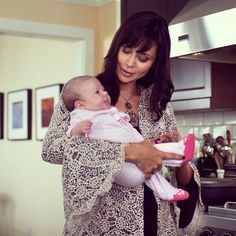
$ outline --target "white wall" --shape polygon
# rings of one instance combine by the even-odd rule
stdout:
[[[64,83],[69,79],[76,75],[85,73],[84,65],[80,63],[85,56],[83,48],[78,41],[72,40],[63,40],[5,35],[0,35],[0,92],[4,92],[5,98],[4,123],[4,139],[0,139],[0,236],[55,236],[62,235],[64,221],[63,202],[63,198],[61,182],[61,166],[47,163],[41,160],[41,153],[42,141],[36,141],[35,134],[35,88],[52,84],[60,83]],[[32,139],[24,141],[11,141],[7,140],[7,92],[27,88],[31,88],[33,93],[32,102]]]

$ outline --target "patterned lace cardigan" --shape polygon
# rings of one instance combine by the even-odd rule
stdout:
[[[124,160],[124,148],[125,144],[103,140],[98,140],[81,137],[74,137],[68,138],[65,133],[69,125],[69,114],[60,98],[55,110],[47,133],[43,142],[42,157],[44,161],[56,164],[62,164],[62,174],[64,198],[64,207],[66,220],[64,230],[64,236],[71,236],[87,235],[96,236],[105,235],[114,236],[120,236],[129,235],[142,236],[144,224],[143,219],[143,206],[144,192],[143,185],[130,188],[117,185],[113,182],[114,176],[118,173]],[[140,130],[145,139],[161,135],[163,131],[171,131],[176,128],[176,124],[172,109],[169,103],[162,117],[158,122],[154,122],[149,108],[149,103],[150,89],[142,89],[139,107]],[[180,211],[176,204],[161,200],[155,195],[158,206],[158,235],[165,236],[178,235],[178,226]],[[204,209],[201,201],[199,184],[200,180],[198,172],[192,164],[194,172],[194,180],[198,185],[199,195],[192,220],[186,228],[182,229],[180,235],[195,235],[196,230],[200,227],[202,214]],[[175,171],[173,167],[169,172],[170,182],[176,186]]]

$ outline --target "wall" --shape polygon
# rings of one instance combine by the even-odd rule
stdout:
[[[120,1],[114,1],[116,2],[111,2],[103,6],[98,8],[98,21],[99,23],[97,27],[96,42],[98,52],[97,52],[99,56],[95,59],[96,69],[95,67],[95,72],[98,73],[100,72],[103,64],[103,59],[106,54],[108,51],[110,44],[115,33],[116,29],[118,29],[120,24]],[[113,9],[115,8],[116,10]]]
[[[35,132],[35,88],[47,85],[59,83],[64,83],[78,72],[77,65],[77,43],[63,40],[44,39],[4,35],[0,37],[0,77],[1,91],[5,91],[5,100],[7,100],[7,92],[20,89],[31,88],[33,93],[32,102],[32,139],[24,141],[11,141],[7,140],[7,101],[5,101],[4,126],[4,140],[0,140],[0,158],[1,162],[0,169],[0,220],[2,224],[0,228],[0,235],[21,236],[39,236],[43,235],[47,236],[61,235],[64,222],[63,207],[63,198],[61,182],[61,166],[51,165],[42,161],[41,156],[41,141],[36,141]]]
[[[55,236],[62,235],[64,220],[62,187],[61,184],[61,166],[57,165],[52,165],[41,160],[41,148],[42,142],[36,140],[35,127],[35,88],[56,83],[64,83],[70,78],[81,72],[77,62],[83,59],[78,59],[78,43],[72,41],[43,38],[8,35],[0,35],[0,92],[4,92],[5,98],[4,121],[4,139],[0,139],[0,236]],[[119,17],[116,12],[119,11],[119,1],[113,1],[105,5],[99,7],[95,7],[72,4],[67,4],[60,1],[48,0],[21,0],[23,1],[12,0],[6,1],[0,0],[0,18],[23,20],[27,22],[45,23],[73,27],[82,27],[88,29],[94,29],[95,33],[94,58],[90,58],[94,63],[94,74],[98,73],[101,69],[102,62],[113,35],[119,23]],[[33,101],[32,116],[32,139],[23,141],[9,141],[7,138],[7,92],[25,88],[30,88],[33,92],[32,103]]]
[[[14,0],[4,1],[6,0],[0,0],[0,18],[7,18],[30,21],[54,24],[77,27],[87,28],[95,30],[95,43],[96,45],[94,53],[94,62],[95,60],[94,73],[96,74],[100,72],[104,57],[107,51],[108,45],[110,45],[111,39],[120,23],[120,0],[112,0],[106,4],[97,7],[93,6],[89,6],[71,3],[66,3],[59,0],[20,0],[22,1]]]

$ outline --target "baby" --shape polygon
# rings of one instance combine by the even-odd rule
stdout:
[[[83,136],[122,142],[140,142],[144,140],[142,136],[129,122],[130,118],[126,113],[118,111],[115,107],[111,106],[111,101],[110,97],[103,87],[99,80],[91,76],[79,76],[68,81],[65,85],[62,91],[62,97],[66,107],[71,113],[70,125],[67,131],[67,136]],[[145,179],[144,175],[135,164],[128,162],[124,162],[120,171],[115,177],[114,182],[117,184],[128,187],[132,187],[140,185],[144,182],[163,200],[176,201],[187,199],[190,195],[184,190],[173,187],[158,171],[152,175],[150,179]],[[194,150],[194,137],[192,133],[179,142],[155,144],[155,147],[162,151],[176,153],[184,156],[185,160],[163,160],[163,164],[170,166],[181,166],[183,162],[189,161],[193,158]]]

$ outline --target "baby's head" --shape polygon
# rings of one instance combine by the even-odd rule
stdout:
[[[109,109],[111,106],[111,101],[110,97],[106,91],[105,92],[104,88],[97,78],[96,78],[92,76],[79,76],[74,78],[73,78],[66,83],[63,88],[62,93],[62,97],[65,105],[68,110],[71,111],[76,108],[77,108],[96,111],[100,110]]]

